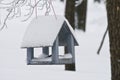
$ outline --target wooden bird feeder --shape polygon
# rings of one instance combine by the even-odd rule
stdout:
[[[74,32],[72,28],[66,19],[62,16],[57,16],[57,20],[54,16],[40,16],[36,19],[33,19],[28,27],[24,36],[22,44],[22,48],[26,48],[27,50],[27,64],[30,65],[50,65],[71,64],[75,64],[75,46],[79,45],[75,37]],[[35,58],[34,55],[34,48],[42,48],[42,52],[41,53],[46,56],[42,58]],[[67,51],[68,52],[63,55],[59,55],[59,46],[63,46],[66,47]],[[51,46],[51,50],[52,54],[50,57],[49,53],[49,49]]]

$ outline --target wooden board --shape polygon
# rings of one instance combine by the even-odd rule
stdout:
[[[64,58],[63,56],[63,59],[61,55],[60,54],[58,63],[56,63],[52,61],[52,57],[44,58],[45,59],[35,58],[31,60],[29,65],[59,65],[70,64],[74,63],[72,59],[73,58]]]

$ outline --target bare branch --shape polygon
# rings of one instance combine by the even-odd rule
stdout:
[[[46,10],[45,15],[49,15],[49,14],[51,10],[52,9],[56,19],[57,19],[54,8],[52,4],[52,0],[37,0],[39,1],[36,0],[34,5],[33,3],[32,5],[32,1],[30,0],[13,0],[12,2],[6,3],[0,2],[0,9],[5,9],[9,12],[8,13],[5,18],[3,22],[3,24],[1,28],[0,29],[1,31],[6,25],[6,23],[8,19],[13,19],[14,18],[22,16],[21,15],[21,7],[23,7],[25,5],[29,7],[29,9],[26,9],[30,11],[26,14],[24,16],[28,17],[24,20],[22,21],[27,21],[30,17],[31,19],[32,14],[33,16],[34,11],[36,11],[36,17],[38,13],[37,14],[37,10],[43,10],[44,7]]]
[[[12,8],[11,10],[6,17],[4,21],[3,25],[0,29],[0,31],[6,26],[6,22],[8,18],[12,11]]]
[[[10,5],[14,3],[15,3],[16,0],[11,1],[13,2],[6,3],[2,2],[5,0],[2,0],[0,3],[0,4],[5,5]]]
[[[31,12],[29,14],[28,12],[28,17],[24,20],[22,21],[24,22],[28,20],[32,15],[34,11],[35,8],[31,8]]]
[[[11,14],[15,9],[16,6],[19,2],[20,1],[22,0],[17,0],[14,5],[15,6],[10,7],[9,12],[4,20],[4,22],[1,28],[0,27],[0,32],[6,25],[7,20]],[[15,15],[14,13],[13,17]]]
[[[35,9],[41,0],[39,0],[39,2],[38,0],[34,6],[30,5],[32,4],[30,2],[28,6],[30,7],[30,11],[27,15],[29,16],[24,20],[23,21],[23,22],[28,20],[32,15]]]
[[[108,30],[108,26],[103,36],[101,43],[97,52],[97,54],[100,54],[100,52],[102,48],[104,41]]]
[[[35,11],[36,19],[38,15],[37,12],[37,7],[36,5]],[[35,0],[35,4],[36,4],[36,0]]]
[[[51,0],[50,1],[50,3],[52,7],[52,9],[56,19],[57,19],[57,17],[53,6]]]

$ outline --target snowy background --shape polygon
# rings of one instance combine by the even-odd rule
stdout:
[[[80,45],[79,47],[76,47],[76,70],[75,72],[69,71],[65,71],[63,65],[51,65],[53,66],[47,65],[26,65],[26,50],[20,48],[23,36],[26,29],[30,21],[24,22],[20,22],[20,20],[18,19],[14,19],[10,21],[8,21],[8,28],[1,31],[0,34],[0,80],[111,80],[110,62],[109,47],[109,43],[108,34],[107,36],[100,55],[96,55],[98,54],[96,53],[100,43],[105,30],[107,25],[106,11],[104,3],[99,4],[97,3],[93,3],[93,1],[92,0],[88,0],[88,4],[87,23],[87,29],[85,33],[79,30],[75,30],[75,32],[77,36],[78,41]],[[56,14],[63,15],[64,13],[64,4],[58,1],[56,1],[53,3],[56,13]]]

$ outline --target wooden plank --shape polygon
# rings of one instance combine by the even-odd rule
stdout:
[[[34,58],[33,60],[32,58],[30,65],[61,65],[68,64],[72,64],[71,61],[72,63],[72,59],[59,59],[59,63],[54,63],[50,60],[45,61],[40,59]]]
[[[34,57],[34,48],[27,48],[27,64],[29,65],[31,61]]]
[[[54,63],[58,63],[59,61],[59,54],[58,56],[59,52],[58,48],[59,46],[59,41],[58,37],[57,37],[52,47],[52,62]]]
[[[75,49],[74,44],[74,40],[72,35],[69,35],[68,38],[67,43],[68,47],[67,45],[68,53],[71,53],[72,57],[73,63],[75,63]]]
[[[74,43],[74,39],[72,35],[68,35],[67,42],[67,46],[65,48],[65,53],[71,53],[72,55],[72,64],[65,64],[65,70],[75,71],[75,50]]]
[[[42,48],[43,54],[48,55],[49,55],[49,47],[44,47]]]

